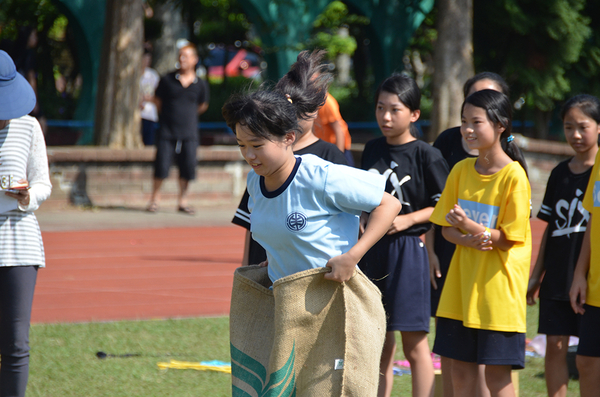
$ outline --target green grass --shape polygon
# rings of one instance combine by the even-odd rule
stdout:
[[[30,380],[27,397],[38,396],[77,396],[110,397],[125,396],[181,396],[230,396],[230,375],[224,373],[189,370],[159,370],[156,363],[173,359],[188,361],[220,360],[229,362],[229,324],[227,318],[192,319],[73,324],[33,325],[30,336],[31,352]],[[97,359],[96,354],[97,350],[113,354],[140,353],[140,357]]]
[[[28,397],[109,396],[113,397],[128,396],[156,397],[161,396],[206,396],[213,397],[230,396],[230,375],[223,373],[188,370],[159,370],[156,363],[176,359],[186,361],[229,360],[228,318],[190,319],[73,324],[33,325],[31,332],[31,364]],[[527,357],[526,369],[520,371],[520,397],[546,396],[543,359]],[[396,376],[393,396],[410,396],[411,376]],[[528,308],[528,338],[535,337],[537,330],[537,306]],[[97,350],[113,354],[140,353],[140,357],[97,359],[96,354]],[[579,395],[579,385],[577,381],[570,381],[569,395]],[[403,359],[402,354],[398,352],[397,359]],[[432,332],[430,339],[431,345],[434,336]]]

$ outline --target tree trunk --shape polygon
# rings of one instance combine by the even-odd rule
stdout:
[[[473,59],[472,26],[473,5],[472,0],[438,0],[438,37],[434,47],[433,102],[431,125],[428,136],[428,141],[433,141],[438,134],[446,129],[460,125],[460,111],[463,100],[462,86],[474,73]]]
[[[98,94],[96,102],[95,130],[96,144],[120,149],[125,148],[129,149],[143,146],[140,130],[140,79],[142,71],[142,61],[144,29],[143,23],[144,19],[142,0],[106,0],[106,24],[104,28],[104,37],[102,45],[102,57],[100,65],[100,75],[98,81]]]
[[[95,137],[98,145],[116,148],[137,148],[143,146],[140,130],[139,85],[142,69],[143,39],[143,11],[142,0],[106,0],[106,20],[98,85],[95,118]]]
[[[351,59],[350,55],[340,53],[337,57],[336,61],[338,74],[338,83],[343,86],[347,86],[350,82],[350,75]],[[349,38],[349,30],[347,26],[343,26],[338,29],[337,35],[343,38]]]
[[[162,22],[162,31],[161,36],[154,42],[153,67],[161,76],[176,69],[176,65],[178,61],[178,50],[176,45],[178,39],[185,39],[189,36],[182,18],[181,11],[172,0],[171,0],[159,5],[158,5],[155,14],[158,19]]]

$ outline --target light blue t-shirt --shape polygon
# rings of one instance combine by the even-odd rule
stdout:
[[[264,186],[264,179],[252,171],[248,174],[247,186],[250,197],[248,207],[251,212],[251,230],[253,238],[265,248],[269,264],[269,276],[272,281],[302,271],[312,268],[324,267],[330,258],[346,253],[358,241],[359,217],[362,211],[370,212],[380,205],[385,189],[385,177],[346,166],[333,164],[310,154],[297,157],[295,168],[285,183],[277,191],[267,192]]]

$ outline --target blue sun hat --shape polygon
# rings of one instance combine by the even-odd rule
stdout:
[[[23,76],[17,72],[15,65],[11,57],[4,51],[0,50],[0,120],[8,120],[18,118],[28,114],[32,111],[36,103],[36,96],[31,86]]]

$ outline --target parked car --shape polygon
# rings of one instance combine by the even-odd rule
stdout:
[[[216,47],[210,50],[209,54],[202,63],[207,67],[209,78],[223,78],[224,74],[228,77],[243,76],[247,78],[260,78],[261,73],[266,65],[259,55],[245,49],[220,47]]]

